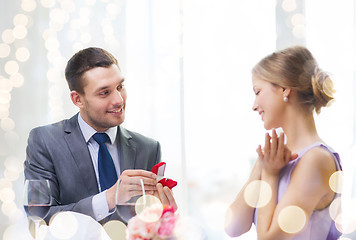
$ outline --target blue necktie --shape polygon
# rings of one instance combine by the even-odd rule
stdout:
[[[116,182],[118,178],[117,175],[115,167],[111,156],[109,152],[105,143],[108,139],[108,135],[105,133],[95,133],[93,136],[94,140],[99,144],[98,161],[99,180],[100,182],[101,191],[103,191],[113,186]]]

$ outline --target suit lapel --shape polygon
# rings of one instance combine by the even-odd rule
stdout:
[[[124,128],[119,126],[118,129],[118,134],[120,138],[119,142],[120,156],[120,168],[121,174],[124,170],[129,169],[133,169],[135,168],[136,154],[136,145],[128,131]]]
[[[65,133],[66,131],[65,138],[73,157],[73,161],[74,161],[79,170],[80,176],[83,182],[83,185],[87,187],[89,194],[95,194],[99,192],[97,183],[96,176],[89,150],[86,143],[79,126],[77,116],[78,118],[78,114],[77,114],[69,120],[64,128]]]

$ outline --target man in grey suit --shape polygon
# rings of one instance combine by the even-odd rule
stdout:
[[[121,126],[124,120],[127,94],[124,85],[124,78],[121,73],[117,60],[108,52],[100,48],[88,48],[78,52],[68,61],[65,74],[71,92],[70,96],[73,103],[80,109],[79,113],[71,118],[49,125],[36,128],[31,131],[28,138],[27,155],[25,162],[25,179],[49,179],[52,196],[52,205],[46,219],[47,223],[53,215],[60,211],[73,211],[89,215],[99,222],[104,223],[112,219],[120,219],[115,210],[115,195],[118,182],[116,179],[120,179],[117,195],[118,200],[123,202],[140,193],[140,179],[142,179],[145,186],[146,193],[157,196],[164,205],[171,205],[177,210],[177,206],[170,189],[157,182],[155,174],[151,172],[153,166],[160,161],[160,145],[157,141],[127,130]],[[115,175],[113,185],[106,187],[102,185],[104,181],[100,163],[100,151],[101,145],[93,138],[96,133],[105,135],[108,139],[104,144],[111,156],[111,169]]]

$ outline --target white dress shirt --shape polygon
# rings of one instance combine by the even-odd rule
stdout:
[[[115,211],[110,212],[107,202],[106,197],[106,191],[101,191],[99,176],[98,165],[98,160],[99,144],[91,137],[98,132],[89,125],[84,121],[80,114],[78,114],[78,121],[80,128],[88,147],[90,153],[94,168],[97,180],[99,191],[100,193],[94,195],[92,200],[92,204],[94,215],[96,220],[99,221],[106,217]],[[119,153],[118,147],[116,140],[117,131],[117,127],[113,127],[104,132],[109,135],[110,143],[106,142],[107,147],[113,160],[113,161],[118,178],[120,176]]]

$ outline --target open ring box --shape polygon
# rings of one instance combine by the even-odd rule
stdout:
[[[157,181],[163,185],[168,187],[171,189],[177,185],[177,182],[171,179],[165,178],[164,175],[165,170],[166,166],[166,164],[165,162],[161,162],[152,167],[152,172],[155,173],[157,176]]]

